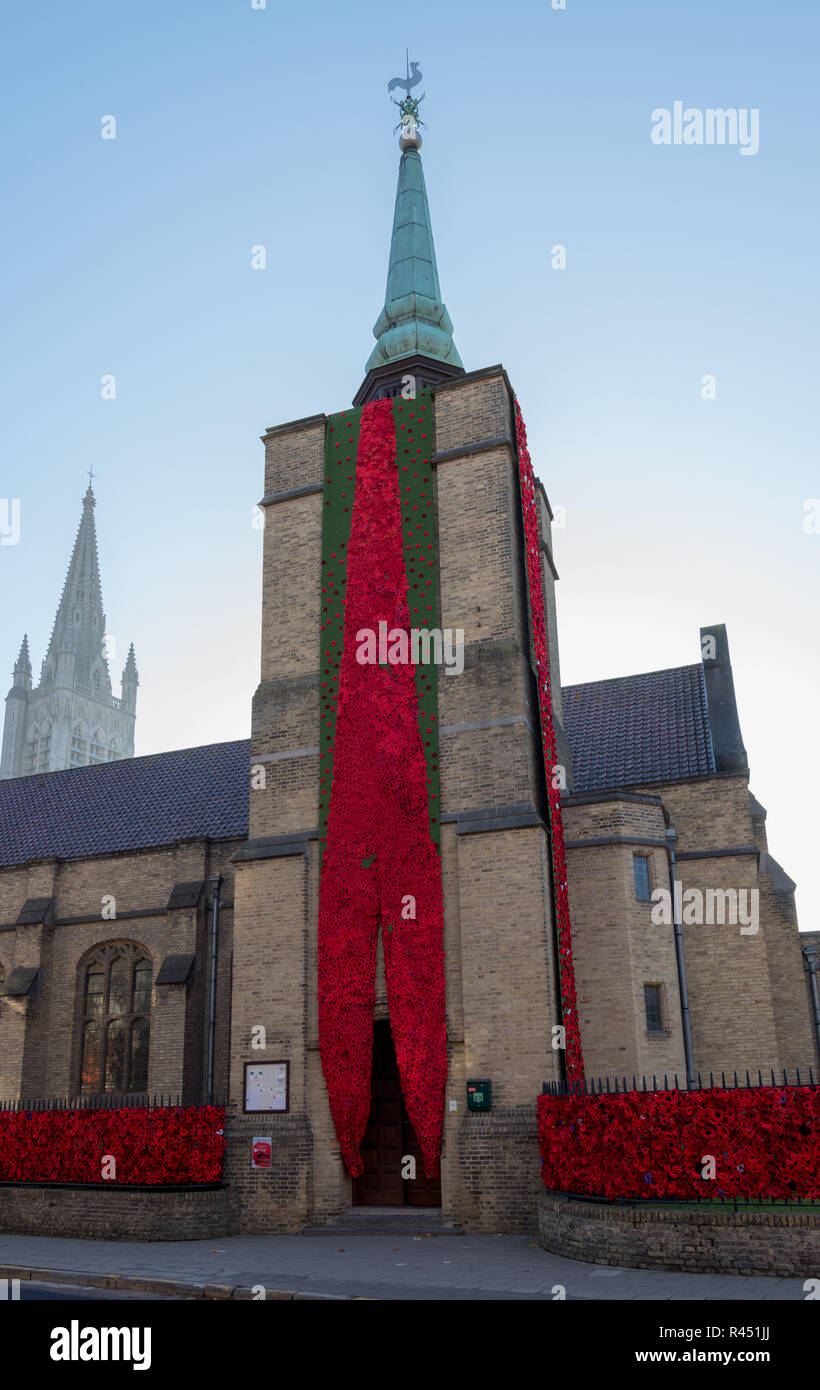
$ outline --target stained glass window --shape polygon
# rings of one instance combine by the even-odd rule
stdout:
[[[86,967],[81,985],[80,1046],[80,1093],[85,1094],[101,1092],[139,1092],[147,1089],[148,1079],[150,1020],[153,967],[143,948],[131,943],[111,943],[97,949]]]

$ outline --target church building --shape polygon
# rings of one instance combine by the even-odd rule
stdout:
[[[42,664],[39,686],[33,687],[27,634],[23,639],[6,704],[0,765],[0,780],[133,757],[138,676],[132,643],[123,672],[120,697],[113,696],[108,661],[110,642],[106,637],[94,516],[95,497],[90,483],[83,501],[83,511],[46,656]]]
[[[103,628],[90,489],[41,684],[35,692],[25,643],[9,699],[0,800],[0,1098],[139,1093],[228,1098],[226,1177],[231,1229],[258,1232],[319,1227],[360,1207],[417,1208],[468,1231],[532,1230],[539,1182],[536,1101],[545,1083],[647,1076],[671,1087],[714,1075],[818,1067],[813,941],[798,935],[793,882],[768,851],[765,811],[750,790],[725,626],[704,625],[680,667],[561,687],[550,502],[529,461],[524,415],[503,365],[464,368],[440,289],[415,101],[402,101],[401,148],[385,302],[354,403],[265,430],[261,681],[252,701],[250,739],[131,758],[137,672],[130,652],[120,702],[113,701],[100,645]],[[118,761],[84,755],[74,766],[67,740],[76,727],[89,750],[98,728]],[[270,1163],[253,1161],[259,1137],[270,1138]]]

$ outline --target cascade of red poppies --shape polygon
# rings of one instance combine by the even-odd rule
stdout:
[[[523,418],[516,397],[515,402],[516,433],[526,554],[528,586],[538,681],[542,747],[548,799],[554,904],[556,927],[562,1020],[565,1030],[567,1081],[582,1082],[584,1074],[570,934],[570,917],[559,781],[556,776],[557,754],[553,717],[544,603],[534,477]]]
[[[434,545],[423,528],[431,501],[425,490],[429,470],[421,405],[400,424],[402,405],[385,399],[336,418],[329,429],[327,457],[327,474],[323,547],[323,720],[321,807],[326,807],[318,924],[319,1034],[321,1058],[340,1149],[352,1175],[362,1172],[360,1148],[369,1116],[377,942],[381,926],[390,1019],[405,1103],[419,1142],[428,1178],[438,1173],[446,1070],[442,889],[439,855],[431,833],[437,777],[433,723],[422,729],[434,717],[434,685],[410,661],[392,663],[377,646],[380,632],[394,639],[430,622]],[[381,660],[369,660],[365,633],[372,633]],[[400,429],[402,453],[413,463],[399,464],[396,445]],[[400,476],[410,496],[400,495]]]

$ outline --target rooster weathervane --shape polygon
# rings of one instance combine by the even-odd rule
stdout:
[[[402,131],[399,142],[402,152],[411,149],[420,149],[422,143],[419,127],[424,124],[420,119],[419,112],[420,103],[424,98],[425,92],[418,97],[411,96],[411,89],[423,81],[418,62],[409,61],[409,50],[406,50],[406,78],[394,77],[388,82],[388,93],[392,94],[395,88],[402,88],[405,94],[402,100],[398,101],[391,95],[392,103],[398,107],[401,114],[400,124],[394,129]]]

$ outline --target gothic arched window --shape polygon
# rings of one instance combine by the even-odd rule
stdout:
[[[70,767],[86,765],[88,760],[87,751],[87,744],[84,727],[81,723],[77,723],[72,730],[72,736],[70,754]]]
[[[111,943],[95,949],[84,968],[80,980],[80,1065],[79,1088],[81,1095],[105,1092],[145,1092],[148,1084],[151,994],[153,974],[151,961],[144,949],[134,943]]]
[[[49,770],[50,749],[51,735],[51,723],[47,722],[44,726],[39,737],[37,747],[37,757],[36,770],[39,772],[44,772]]]
[[[96,729],[93,734],[90,749],[90,758],[91,762],[99,762],[104,761],[106,757],[106,753],[104,741],[104,734],[100,729]]]
[[[38,739],[39,735],[38,727],[35,723],[30,730],[27,737],[25,756],[25,772],[28,774],[36,772]]]

